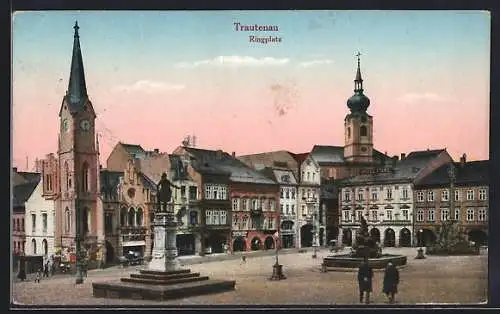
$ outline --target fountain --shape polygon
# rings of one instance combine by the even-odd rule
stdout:
[[[368,230],[368,225],[364,217],[361,217],[360,223],[360,227],[357,232],[355,242],[352,248],[352,252],[348,254],[336,255],[329,256],[324,258],[322,266],[325,272],[327,267],[346,268],[358,268],[366,259],[371,267],[376,269],[385,268],[388,263],[390,262],[396,266],[406,265],[407,260],[407,256],[388,254],[382,254],[382,250],[379,245],[370,234]]]
[[[140,270],[138,274],[131,274],[129,278],[122,278],[105,282],[96,282],[92,284],[94,297],[113,298],[123,298],[157,300],[162,300],[182,298],[204,294],[223,292],[234,290],[235,286],[235,280],[213,280],[206,276],[200,276],[200,273],[193,273],[188,269],[182,269],[177,259],[176,232],[178,224],[170,201],[171,195],[170,186],[178,187],[170,183],[163,172],[162,179],[158,185],[158,209],[155,213],[154,222],[154,234],[153,257],[147,268]]]

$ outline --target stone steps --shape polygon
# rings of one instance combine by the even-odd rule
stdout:
[[[137,274],[131,274],[130,277],[132,278],[143,279],[164,280],[174,279],[185,278],[197,277],[200,276],[200,273],[187,273],[167,274],[146,274],[141,273]]]
[[[145,270],[139,270],[140,274],[155,275],[161,275],[166,276],[164,275],[182,274],[189,273],[192,271],[189,269],[178,269],[180,270],[164,271]]]
[[[160,285],[171,285],[185,283],[200,281],[208,280],[210,278],[207,276],[198,276],[194,277],[183,278],[171,279],[157,279],[135,278],[121,278],[121,282],[126,282],[143,284]]]

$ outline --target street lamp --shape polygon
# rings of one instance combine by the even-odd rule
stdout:
[[[81,243],[82,233],[81,211],[80,207],[78,194],[78,190],[77,190],[75,202],[76,218],[76,235],[75,239],[76,245],[76,277],[75,284],[82,284],[83,282],[82,262],[81,259]]]
[[[423,242],[423,229],[420,229],[418,233],[419,250],[418,248],[417,253],[417,257],[416,255],[415,259],[425,259],[425,258],[422,246]]]
[[[313,214],[313,228],[314,232],[313,237],[313,253],[312,258],[317,258],[318,239],[318,233],[317,220],[318,214],[317,216],[316,208],[315,211]]]

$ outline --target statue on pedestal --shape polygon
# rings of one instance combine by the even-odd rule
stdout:
[[[368,225],[364,217],[361,215],[360,222],[360,228],[356,235],[356,240],[353,246],[354,252],[352,253],[353,257],[358,257],[371,258],[378,257],[382,254],[377,243],[371,236],[368,230]]]
[[[168,180],[166,173],[162,173],[161,178],[161,179],[157,185],[158,197],[157,199],[158,203],[158,211],[163,212],[167,211],[167,205],[171,200],[172,195],[172,191],[170,187],[173,187],[177,189],[180,189],[180,187],[173,184]]]

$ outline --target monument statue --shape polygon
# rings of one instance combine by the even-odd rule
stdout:
[[[368,226],[367,222],[363,216],[361,216],[360,223],[360,228],[356,235],[356,240],[353,246],[354,251],[352,254],[353,257],[358,257],[371,258],[380,257],[381,253],[379,246],[375,240],[371,236],[368,230]]]
[[[162,173],[161,178],[158,184],[157,183],[158,199],[157,197],[158,205],[158,209],[160,212],[165,211],[167,211],[167,204],[171,201],[172,193],[171,187],[173,187],[177,189],[180,189],[180,187],[173,184],[168,180],[166,173]]]

